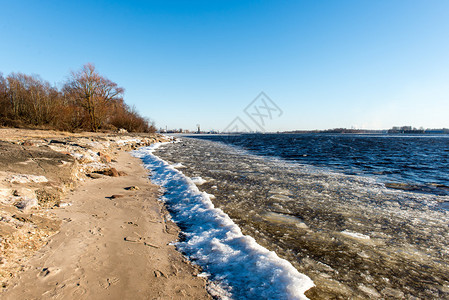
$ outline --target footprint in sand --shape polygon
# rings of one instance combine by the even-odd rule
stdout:
[[[98,227],[96,227],[94,228],[89,230],[89,233],[93,234],[91,235],[96,235],[103,236],[102,232],[101,234],[102,228]]]
[[[78,297],[84,295],[86,293],[86,289],[83,288],[78,286],[79,287],[75,289],[72,294],[74,297]]]
[[[60,272],[60,269],[52,267],[45,267],[39,272],[37,276],[41,278],[47,278],[52,276],[55,275]]]
[[[154,274],[156,278],[161,277],[168,278],[166,274],[165,275],[162,271],[158,270],[156,270],[155,269]]]
[[[115,284],[119,282],[120,280],[119,278],[115,277],[110,277],[112,278],[107,278],[101,282],[100,281],[100,286],[105,289],[109,288],[110,286]]]

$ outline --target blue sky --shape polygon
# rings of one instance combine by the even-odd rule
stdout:
[[[126,89],[125,96],[127,103],[136,106],[141,113],[155,121],[158,127],[194,129],[196,124],[201,124],[202,129],[222,130],[239,115],[251,128],[256,128],[242,110],[263,90],[283,111],[282,116],[266,122],[266,130],[321,129],[340,127],[372,128],[389,128],[395,125],[408,125],[430,127],[449,127],[449,1],[382,0],[372,1],[217,1],[0,1],[0,72],[6,75],[12,72],[35,73],[54,84],[62,84],[71,70],[76,70],[88,62],[94,63],[99,72]]]

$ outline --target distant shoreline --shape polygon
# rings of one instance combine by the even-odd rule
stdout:
[[[353,135],[372,135],[395,136],[401,135],[405,136],[409,135],[416,136],[422,135],[431,136],[435,135],[442,136],[449,135],[449,132],[388,132],[388,130],[382,131],[372,130],[365,131],[361,130],[359,131],[322,131],[295,131],[273,132],[245,132],[213,133],[206,132],[196,133],[190,133],[166,132],[161,133],[164,134],[170,134],[186,136],[190,136],[213,135],[217,136],[224,135],[222,136],[235,135],[243,135],[245,134],[250,135],[267,134],[265,135],[276,134],[330,134]]]

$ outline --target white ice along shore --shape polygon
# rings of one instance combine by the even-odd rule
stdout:
[[[200,191],[193,181],[187,177],[180,171],[157,157],[152,152],[161,145],[161,143],[142,148],[133,152],[134,156],[141,158],[146,168],[151,171],[151,181],[166,189],[162,199],[168,206],[172,214],[173,220],[182,228],[185,238],[176,244],[178,248],[210,275],[209,279],[220,288],[209,292],[213,293],[222,290],[218,296],[222,299],[308,299],[303,293],[314,286],[312,279],[300,273],[287,261],[277,256],[277,254],[259,245],[252,237],[243,235],[239,227],[221,209],[215,208],[208,194]]]

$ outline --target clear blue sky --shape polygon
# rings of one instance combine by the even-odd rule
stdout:
[[[52,83],[61,84],[72,70],[76,70],[89,61],[94,63],[99,72],[126,89],[125,98],[128,103],[137,107],[142,114],[153,119],[158,127],[194,129],[197,122],[205,129],[223,129],[238,115],[252,126],[242,111],[262,90],[284,111],[282,116],[267,122],[266,130],[319,129],[339,127],[388,128],[394,125],[407,125],[430,127],[449,127],[449,1],[445,0],[307,1],[107,1],[0,1],[0,72],[6,75],[12,72],[36,73]]]

